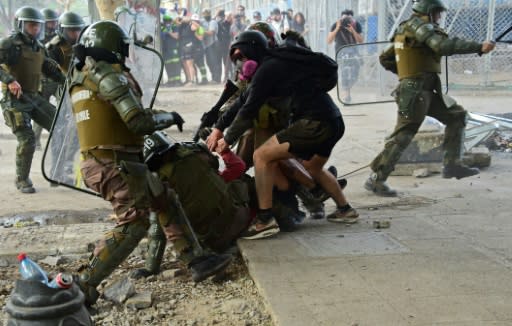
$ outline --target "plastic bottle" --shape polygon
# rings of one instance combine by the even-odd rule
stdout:
[[[53,280],[48,283],[48,286],[52,288],[59,288],[66,289],[71,287],[73,282],[73,280],[72,275],[64,273],[58,273],[53,279]]]
[[[48,284],[48,278],[44,270],[36,263],[27,257],[26,253],[20,253],[18,256],[18,260],[20,264],[19,269],[22,279],[26,280],[39,281],[45,284]]]

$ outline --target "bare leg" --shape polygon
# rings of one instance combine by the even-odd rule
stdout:
[[[279,160],[294,157],[288,151],[289,147],[289,143],[278,144],[276,136],[273,136],[257,149],[255,150],[253,160],[254,160],[255,174],[256,188],[258,196],[259,209],[268,209],[272,207],[272,189],[274,185],[274,181],[275,171],[278,165],[277,161]]]
[[[333,199],[336,203],[339,208],[348,204],[348,202],[345,197],[342,190],[335,177],[329,172],[323,169],[323,165],[324,166],[328,159],[317,155],[314,155],[312,159],[308,161],[304,161],[303,164],[304,166],[311,175]]]

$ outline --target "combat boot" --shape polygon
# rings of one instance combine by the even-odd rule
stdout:
[[[32,182],[29,178],[24,179],[20,177],[16,177],[15,182],[15,184],[18,190],[22,193],[28,194],[33,193],[35,193],[35,189]]]
[[[472,168],[465,165],[460,164],[458,165],[445,165],[443,168],[442,174],[443,178],[450,178],[454,177],[457,179],[459,179],[479,174],[479,169],[477,168]]]
[[[192,275],[192,280],[195,282],[200,282],[211,276],[217,274],[225,269],[231,262],[233,258],[231,254],[222,254],[218,255],[214,254],[210,254],[194,258],[188,265]]]
[[[84,295],[85,299],[84,303],[86,307],[90,307],[95,304],[98,299],[100,295],[100,294],[95,287],[89,286],[87,283],[87,278],[88,274],[81,274],[79,275],[73,275],[74,282],[78,285],[81,291]]]
[[[378,177],[377,173],[372,173],[369,177],[364,184],[364,188],[367,190],[372,192],[379,196],[388,197],[393,197],[397,196],[397,191],[388,186],[385,181],[381,180],[378,179]]]

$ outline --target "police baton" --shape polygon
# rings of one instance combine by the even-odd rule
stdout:
[[[204,250],[201,245],[193,228],[182,206],[177,193],[172,189],[168,187],[168,194],[171,200],[171,204],[174,204],[174,208],[176,209],[177,213],[176,217],[179,223],[187,228],[190,234],[190,239],[186,239],[192,243],[195,256],[200,256],[204,255]],[[187,232],[185,232],[185,237],[187,237]]]
[[[508,43],[512,43],[512,40],[504,41],[502,41],[500,40],[510,32],[512,31],[512,26],[510,26],[510,27],[497,37],[494,42],[501,42]]]

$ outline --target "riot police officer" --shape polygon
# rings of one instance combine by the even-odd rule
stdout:
[[[446,10],[445,5],[439,0],[419,0],[414,2],[412,16],[400,24],[392,38],[393,45],[383,52],[380,57],[381,64],[387,69],[397,74],[400,81],[397,91],[398,116],[397,123],[383,150],[371,163],[372,173],[363,186],[369,191],[381,196],[396,196],[397,192],[387,185],[386,181],[400,157],[417,132],[424,119],[427,115],[435,118],[446,125],[444,141],[443,178],[450,178],[454,177],[458,179],[478,174],[478,169],[468,167],[462,164],[461,159],[465,124],[467,112],[450,97],[442,94],[441,82],[439,76],[441,69],[441,57],[454,54],[487,53],[494,49],[494,44],[488,41],[481,43],[454,38],[450,38],[439,25],[440,17]]]
[[[23,193],[34,193],[35,190],[29,176],[32,161],[35,148],[35,137],[31,123],[32,119],[46,129],[50,129],[55,113],[55,108],[38,94],[42,73],[61,83],[65,79],[58,66],[54,61],[47,57],[44,47],[39,41],[44,34],[44,17],[36,8],[25,6],[18,9],[15,14],[14,27],[14,33],[8,37],[0,40],[0,80],[3,84],[2,89],[3,94],[2,109],[6,124],[10,127],[18,142],[16,153],[16,176],[15,183],[17,188]]]
[[[62,71],[66,73],[68,70],[72,55],[72,47],[77,41],[81,31],[85,27],[85,23],[81,16],[73,12],[69,11],[61,15],[58,20],[58,26],[56,34],[53,38],[46,43],[46,47],[48,51],[49,56],[58,63]]]
[[[42,40],[42,44],[44,45],[52,39],[56,34],[58,22],[59,14],[54,10],[49,8],[45,8],[40,11],[44,18],[44,37]],[[55,91],[57,90],[58,84],[46,76],[43,76],[41,84],[41,93],[46,100],[49,101],[51,96],[54,95]],[[36,149],[41,149],[41,145],[40,140],[42,132],[42,126],[34,122],[33,125],[33,129],[35,134],[36,144]]]
[[[75,118],[82,157],[81,170],[84,182],[89,188],[101,194],[104,199],[110,201],[117,217],[117,226],[98,242],[86,266],[79,275],[79,284],[86,297],[86,304],[94,304],[99,295],[96,288],[135,248],[148,231],[150,210],[164,210],[166,201],[166,189],[157,178],[151,174],[142,160],[143,136],[152,132],[176,124],[181,131],[184,120],[175,112],[157,112],[143,108],[140,99],[142,92],[137,82],[124,63],[129,54],[129,38],[125,31],[113,21],[100,21],[89,26],[83,33],[73,51],[78,61],[72,68],[69,93],[71,97],[72,108]],[[231,257],[210,255],[191,260],[190,268],[203,278],[219,268],[224,267],[231,261]]]
[[[45,8],[40,11],[41,13],[44,17],[45,26],[44,33],[44,39],[42,40],[43,44],[45,44],[49,41],[56,35],[58,24],[59,15],[58,14],[55,10],[49,8]]]

